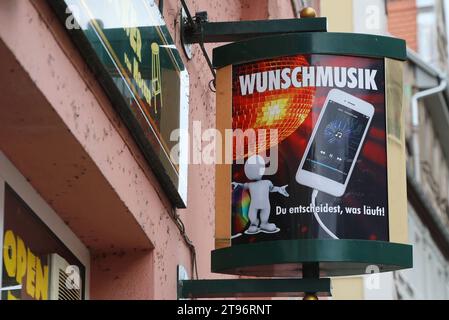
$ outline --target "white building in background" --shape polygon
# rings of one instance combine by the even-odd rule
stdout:
[[[418,11],[417,19],[418,33],[418,51],[420,56],[428,63],[433,65],[438,66],[438,52],[434,50],[437,46],[437,35],[435,32],[435,0],[416,0]]]
[[[449,134],[449,90],[447,86],[443,91],[419,100],[419,157],[413,149],[412,137],[411,104],[413,94],[439,85],[448,74],[448,45],[447,38],[448,30],[447,17],[445,13],[449,12],[449,1],[433,0],[416,0],[416,28],[417,54],[409,49],[405,81],[406,135],[408,158],[409,237],[409,241],[413,246],[414,268],[380,275],[378,289],[370,289],[369,278],[365,278],[364,299],[449,299]],[[397,32],[396,36],[401,37],[401,29],[408,36],[407,31],[412,28],[402,28],[401,24],[406,25],[411,21],[391,21],[387,11],[387,19]],[[387,0],[388,6],[400,11],[401,2],[404,7],[415,0]],[[418,161],[419,174],[413,170],[413,161]]]
[[[321,15],[328,18],[330,32],[350,32],[393,35],[407,40],[409,60],[406,65],[404,75],[404,101],[406,124],[406,135],[408,163],[407,175],[409,218],[409,242],[413,245],[414,269],[399,271],[346,279],[334,279],[334,299],[449,299],[449,133],[449,87],[438,93],[419,100],[419,150],[413,150],[411,107],[412,96],[416,93],[439,85],[444,77],[448,76],[448,66],[449,0],[338,0],[321,0],[319,6]],[[348,17],[348,12],[352,12],[352,19]],[[415,172],[414,167],[419,168],[419,173]]]

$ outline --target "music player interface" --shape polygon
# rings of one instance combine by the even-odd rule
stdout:
[[[346,107],[331,100],[328,105],[323,115],[315,136],[303,165],[303,169],[328,178],[340,183],[344,184],[347,178],[367,125],[369,121],[369,117],[354,110]]]

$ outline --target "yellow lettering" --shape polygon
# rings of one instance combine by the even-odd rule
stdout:
[[[38,300],[48,300],[49,270],[47,265],[42,265],[41,259],[34,254],[30,249],[26,247],[24,241],[11,230],[6,230],[4,236],[3,260],[7,276],[11,278],[15,278],[18,284],[21,284],[29,296]],[[9,290],[7,294],[7,300],[19,300]],[[26,283],[22,284],[25,279]]]
[[[131,28],[129,31],[130,35],[129,33],[130,43],[131,47],[138,58],[140,63],[142,60],[142,42],[140,30],[137,28]]]
[[[25,245],[23,241],[20,237],[17,236],[17,263],[16,276],[16,280],[18,284],[22,284],[22,280],[26,272],[27,267],[26,262],[26,250]]]
[[[35,294],[35,290],[36,264],[36,258],[34,254],[32,253],[30,249],[28,249],[27,259],[27,263],[26,284],[26,290],[28,295],[34,298]]]
[[[9,230],[5,232],[4,236],[4,240],[3,259],[7,275],[12,278],[13,277],[15,277],[16,273],[16,263],[17,259],[16,254],[16,242],[14,233],[10,230]]]
[[[136,47],[135,52],[140,62],[142,62],[142,41],[140,29],[136,28]]]
[[[135,48],[136,48],[135,33],[135,28],[130,28],[129,31],[130,45],[134,52],[136,52]]]
[[[36,261],[36,286],[35,299],[38,300],[48,300],[48,266],[44,266],[42,269],[41,261],[37,256]]]
[[[12,294],[9,290],[7,296],[7,300],[21,300],[19,299],[13,295]]]

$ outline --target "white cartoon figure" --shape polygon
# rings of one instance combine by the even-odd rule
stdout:
[[[262,180],[262,178],[265,173],[266,163],[263,157],[259,155],[249,157],[244,166],[244,171],[247,178],[253,181],[243,184],[241,183],[231,182],[234,189],[241,185],[245,190],[249,190],[251,200],[250,203],[248,215],[250,222],[250,227],[244,232],[247,234],[256,234],[260,232],[273,233],[280,231],[280,229],[273,223],[268,222],[271,208],[269,196],[269,192],[277,192],[286,197],[290,197],[286,190],[288,185],[281,187],[273,186],[273,183],[269,180]],[[258,217],[260,211],[260,222]]]

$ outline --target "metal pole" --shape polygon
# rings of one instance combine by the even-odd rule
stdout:
[[[317,262],[312,262],[310,263],[303,263],[303,267],[302,271],[303,275],[303,279],[318,279],[320,278],[319,271],[319,263]],[[305,292],[305,296],[304,296],[303,300],[319,300],[317,296],[316,292]]]

